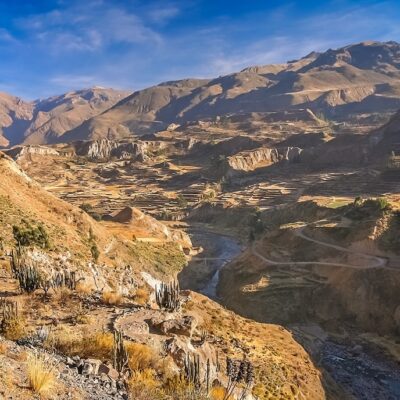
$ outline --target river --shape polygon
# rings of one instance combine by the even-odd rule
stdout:
[[[189,264],[179,275],[179,279],[182,289],[188,289],[195,290],[215,300],[218,300],[217,291],[220,271],[224,265],[232,260],[241,253],[242,247],[239,241],[231,236],[214,232],[207,225],[197,224],[192,226],[188,229],[192,242],[194,246],[203,248],[203,251],[191,260]]]

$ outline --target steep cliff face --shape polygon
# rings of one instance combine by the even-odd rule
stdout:
[[[259,168],[263,167],[285,160],[289,162],[297,162],[300,160],[300,156],[302,149],[295,147],[267,148],[263,148],[265,147],[241,152],[227,158],[223,163],[220,169],[222,174],[227,178],[230,178],[241,174],[241,173],[253,171]]]
[[[86,157],[93,160],[107,160],[113,157],[120,159],[134,159],[140,161],[144,161],[148,159],[147,153],[149,149],[148,143],[139,141],[134,143],[130,142],[126,143],[105,139],[100,139],[98,140],[83,142],[78,142],[74,143],[75,150],[77,155]]]
[[[13,147],[12,149],[4,151],[7,155],[11,157],[17,161],[24,157],[28,157],[32,155],[45,156],[58,156],[59,152],[56,149],[49,147],[37,145],[38,146],[31,145],[26,146],[21,146]]]
[[[73,146],[77,155],[85,157],[92,160],[108,160],[111,158],[115,158],[120,160],[125,159],[140,161],[144,161],[148,160],[151,154],[164,149],[168,147],[167,143],[158,141],[118,141],[106,139],[98,139],[100,140],[74,142]]]

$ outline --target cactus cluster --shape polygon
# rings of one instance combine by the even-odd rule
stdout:
[[[181,306],[179,293],[180,293],[179,283],[175,281],[168,284],[162,282],[161,285],[157,286],[155,291],[156,297],[156,301],[160,309],[162,309],[171,312],[178,311]]]
[[[249,391],[252,384],[254,380],[254,375],[253,366],[251,362],[244,360],[234,360],[228,357],[226,359],[226,374],[228,377],[228,382],[223,400],[230,399],[237,385],[241,383],[244,385],[241,392],[239,399],[240,400],[244,399]]]
[[[18,303],[15,301],[4,298],[0,298],[1,322],[0,327],[7,321],[9,321],[17,319],[19,311],[18,310]]]
[[[114,334],[113,357],[113,365],[116,370],[121,374],[125,374],[129,373],[128,359],[128,354],[125,346],[122,333],[119,331],[115,331]]]
[[[11,267],[14,278],[18,280],[20,288],[23,292],[32,293],[38,289],[43,289],[46,294],[47,294],[50,288],[55,289],[65,287],[71,290],[75,290],[76,286],[79,281],[76,276],[76,272],[67,270],[59,271],[53,271],[47,278],[41,273],[39,267],[33,262],[28,263],[26,260],[26,255],[20,246],[12,251],[11,258]]]
[[[38,269],[35,265],[28,265],[25,263],[22,251],[20,247],[16,248],[18,249],[13,250],[12,255],[11,262],[11,266],[14,277],[18,280],[20,288],[23,292],[31,293],[38,289],[42,287],[42,280],[41,275]]]
[[[192,358],[189,352],[186,356],[184,363],[184,378],[188,383],[188,384],[193,386],[195,388],[199,388],[201,384],[200,375],[200,360],[199,355],[194,354]]]

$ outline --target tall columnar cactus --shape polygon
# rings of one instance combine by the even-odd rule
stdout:
[[[0,306],[2,322],[8,320],[17,319],[18,315],[18,303],[15,301],[4,298],[0,298]]]
[[[23,292],[31,293],[38,289],[42,287],[42,278],[38,268],[34,265],[29,265],[25,262],[25,258],[23,252],[19,246],[17,249],[13,250],[11,260],[11,266],[14,277],[18,280],[20,288]]]
[[[199,388],[201,384],[200,377],[200,360],[199,355],[194,354],[192,359],[189,353],[188,355],[187,353],[184,364],[184,377],[187,382],[195,388]]]
[[[21,289],[24,292],[31,293],[38,289],[43,289],[46,295],[50,289],[55,289],[65,287],[71,290],[75,290],[77,283],[82,279],[77,279],[76,272],[66,269],[62,271],[54,271],[46,277],[41,273],[39,268],[33,261],[28,259],[25,251],[20,246],[12,251],[11,264],[13,275],[18,281]]]
[[[223,400],[226,400],[230,398],[234,392],[237,384],[241,383],[244,385],[242,389],[239,399],[243,400],[249,391],[254,379],[253,366],[251,362],[244,360],[233,360],[227,356],[226,363],[226,373],[228,377],[228,381]]]
[[[113,358],[113,366],[120,374],[124,374],[129,373],[128,358],[128,354],[124,342],[122,333],[119,331],[115,331],[114,334]]]
[[[164,283],[156,287],[156,301],[160,309],[163,309],[170,312],[178,311],[180,307],[180,299],[179,294],[180,292],[179,283],[175,281],[168,284]]]

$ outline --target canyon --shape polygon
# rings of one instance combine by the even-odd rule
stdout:
[[[20,383],[23,375],[19,354],[49,353],[63,385],[73,385],[77,398],[127,398],[131,383],[111,355],[123,343],[134,376],[156,382],[149,397],[168,390],[174,375],[181,377],[190,368],[212,375],[215,388],[225,388],[230,382],[222,365],[230,358],[252,371],[248,388],[243,381],[232,395],[237,399],[389,400],[399,398],[400,272],[400,118],[398,88],[400,45],[395,42],[365,42],[303,57],[285,64],[249,67],[240,72],[213,79],[188,79],[168,82],[132,93],[99,88],[88,89],[29,103],[8,95],[0,97],[0,177],[0,295],[5,303],[16,301],[30,332],[17,340],[0,338],[0,360]],[[25,293],[16,267],[37,270],[43,283],[31,293]],[[29,398],[30,393],[11,383],[15,398]],[[46,286],[43,282],[67,282],[76,277],[71,288]],[[61,386],[56,398],[69,398]],[[145,366],[132,366],[133,359],[142,359]],[[148,387],[142,382],[135,395]],[[0,391],[8,384],[0,381]],[[42,329],[49,333],[39,338]]]

